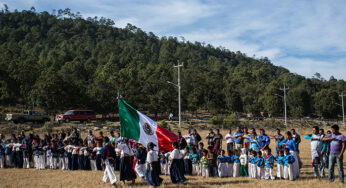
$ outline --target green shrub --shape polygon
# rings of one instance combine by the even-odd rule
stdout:
[[[239,123],[239,122],[236,117],[237,117],[235,113],[233,113],[231,114],[224,119],[224,124],[227,126],[231,126],[240,124]]]
[[[160,126],[164,128],[168,128],[168,123],[164,120],[162,120],[159,124]]]
[[[209,121],[210,124],[215,125],[221,125],[223,123],[224,119],[223,117],[219,116],[213,116]]]

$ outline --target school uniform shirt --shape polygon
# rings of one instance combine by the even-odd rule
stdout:
[[[297,151],[297,146],[296,142],[292,139],[291,140],[283,139],[285,140],[281,141],[279,145],[282,146],[284,143],[288,144],[284,147],[287,148],[291,151]]]
[[[118,147],[121,151],[121,158],[125,156],[125,155],[128,156],[133,156],[134,154],[131,148],[126,144],[119,144]]]
[[[248,162],[251,163],[252,163],[252,161],[254,157],[251,155],[248,157]]]
[[[197,153],[193,153],[191,154],[190,154],[189,158],[192,162],[194,164],[198,163],[199,159],[199,157]]]
[[[293,164],[295,161],[294,157],[290,154],[289,154],[285,156],[284,159],[284,166],[289,166],[289,164]]]
[[[94,147],[92,151],[97,153],[96,154],[96,155],[100,155],[101,153],[101,151],[102,147]]]
[[[233,155],[231,156],[227,156],[227,158],[226,158],[228,163],[234,163],[234,156]]]
[[[274,165],[274,161],[275,159],[273,155],[271,154],[272,155],[267,155],[265,159],[265,163],[267,168],[272,168]]]
[[[264,165],[264,161],[265,162],[263,157],[257,157],[256,164],[259,168],[260,167]]]
[[[146,162],[150,164],[150,163],[155,162],[159,160],[158,153],[159,152],[155,151],[152,150],[148,152],[147,155]]]
[[[186,152],[183,150],[180,151],[183,157],[183,159],[189,159],[190,155],[190,152]]]
[[[72,147],[72,155],[78,155],[79,153],[79,148],[81,147]]]
[[[278,164],[283,165],[284,163],[284,158],[286,157],[282,156],[276,156],[277,165]]]
[[[229,134],[229,133],[225,135],[226,142],[227,144],[232,143],[236,140],[234,139],[233,134]]]
[[[258,140],[256,139],[248,139],[247,141],[246,139],[246,143],[250,143],[249,149],[250,148],[252,150],[256,151],[257,153],[260,149],[260,145]]]
[[[218,162],[221,163],[226,163],[227,162],[227,158],[228,157],[224,156],[219,155],[217,158]]]
[[[20,147],[23,145],[19,143],[15,143],[14,145],[13,143],[13,150],[15,151],[19,151],[22,149]]]
[[[74,146],[72,145],[68,145],[64,148],[68,153],[72,153],[72,152],[74,148]]]
[[[177,159],[182,159],[182,156],[179,150],[177,149],[175,149],[170,153],[169,158],[170,160]]]
[[[88,147],[84,147],[82,148],[83,150],[83,155],[85,156],[89,156],[89,154]]]
[[[239,160],[240,158],[240,163],[241,165],[246,166],[248,161],[248,158],[246,154],[241,154]]]
[[[233,159],[234,163],[240,163],[240,158],[239,160],[240,156],[241,155],[233,155]]]

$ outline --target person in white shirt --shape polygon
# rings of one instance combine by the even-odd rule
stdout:
[[[148,151],[146,161],[147,165],[146,172],[146,178],[148,185],[154,186],[155,187],[160,186],[161,182],[162,184],[163,179],[159,177],[160,173],[160,164],[158,155],[158,151],[155,151],[153,150],[156,145],[154,143],[150,142],[149,144],[148,142],[147,149]]]
[[[303,138],[308,139],[312,140],[311,141],[311,146],[312,164],[314,170],[315,176],[315,177],[319,177],[319,168],[321,156],[322,145],[322,141],[323,137],[319,134],[319,127],[314,125],[313,130],[311,135],[307,135]]]
[[[178,148],[178,143],[174,141],[172,145],[174,149],[170,154],[169,158],[171,161],[169,169],[170,169],[170,177],[173,184],[180,183],[182,183],[186,181],[186,179],[183,172],[183,165],[182,156],[179,149]]]
[[[227,145],[227,151],[229,151],[233,152],[233,147],[235,139],[234,139],[231,129],[230,129],[228,134],[225,135],[225,137]]]
[[[188,129],[186,134],[187,135],[183,136],[186,141],[187,145],[195,145],[196,141],[195,140],[195,135],[193,134],[191,134],[191,130],[189,129]]]
[[[128,139],[124,139],[123,141],[124,143],[118,145],[118,149],[122,150],[121,151],[120,166],[120,181],[123,181],[123,184],[125,184],[125,180],[128,181],[132,181],[132,184],[134,184],[136,177],[136,175],[132,168],[131,164],[131,157],[135,156],[132,150],[129,145],[130,145]]]

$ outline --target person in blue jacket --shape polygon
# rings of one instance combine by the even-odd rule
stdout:
[[[271,150],[270,148],[267,148],[267,154],[265,158],[265,167],[266,165],[265,171],[265,175],[264,175],[266,180],[270,179],[269,178],[273,180],[275,179],[274,172],[273,167],[274,169],[274,165],[275,157],[272,155]]]
[[[284,178],[284,157],[285,159],[284,155],[284,151],[279,151],[279,155],[278,156],[277,155],[275,159],[277,163],[277,178],[282,179]]]
[[[257,157],[255,163],[256,163],[257,179],[264,179],[264,166],[265,162],[263,157],[262,156],[262,152],[260,151],[258,152],[257,153]]]
[[[292,181],[295,179],[294,174],[293,167],[294,169],[293,163],[295,162],[295,158],[293,156],[290,152],[288,148],[285,148],[284,166],[284,179],[288,179]]]

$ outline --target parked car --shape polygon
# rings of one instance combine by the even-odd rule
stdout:
[[[96,119],[96,115],[94,111],[92,110],[70,110],[62,114],[56,115],[56,116],[55,120],[60,123],[63,122],[70,123],[68,122],[75,121],[86,122],[90,123],[91,121]]]
[[[43,123],[49,121],[50,121],[50,117],[47,115],[43,115],[36,111],[28,110],[23,110],[25,111],[21,114],[6,114],[6,116],[5,120],[8,121],[12,121],[15,123],[36,122],[40,122]]]

